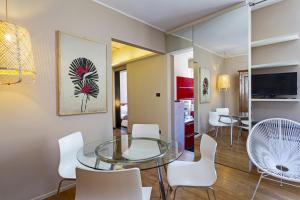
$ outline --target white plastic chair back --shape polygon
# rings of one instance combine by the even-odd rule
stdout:
[[[201,159],[204,158],[211,160],[213,163],[215,159],[215,155],[217,146],[217,142],[211,137],[206,134],[203,134],[201,140],[200,149]]]
[[[154,138],[159,139],[160,137],[159,129],[159,125],[157,124],[133,124],[132,133],[132,137],[141,137]]]
[[[251,131],[248,137],[247,142],[247,151],[249,156],[251,160],[259,169],[268,174],[283,180],[291,181],[300,183],[300,123],[296,122],[286,119],[276,118],[264,120],[256,124]]]
[[[112,171],[89,171],[77,168],[76,173],[77,178],[76,181],[76,200],[143,200],[142,188],[142,184],[141,180],[140,171],[138,168],[133,168],[124,170]]]
[[[58,172],[59,172],[60,176],[66,178],[68,177],[64,177],[64,170],[68,169],[70,170],[74,170],[74,173],[72,174],[75,174],[75,169],[77,161],[77,160],[76,156],[78,151],[82,146],[83,148],[83,140],[81,132],[75,132],[73,133],[68,135],[58,140],[59,144],[60,156],[60,160]]]
[[[219,114],[216,112],[211,112],[213,111],[209,112],[209,124],[213,126],[218,126],[219,122]]]
[[[229,115],[230,113],[229,108],[216,108],[216,112],[220,115]]]

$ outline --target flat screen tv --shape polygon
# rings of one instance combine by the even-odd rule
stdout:
[[[276,98],[277,95],[297,95],[297,72],[291,72],[289,73],[282,73],[266,74],[252,75],[251,83],[252,87],[252,96],[255,97],[272,98]]]

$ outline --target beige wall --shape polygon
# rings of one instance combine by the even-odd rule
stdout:
[[[286,0],[279,3],[253,12],[252,15],[252,36],[254,41],[257,40],[275,36],[300,32],[300,0]],[[252,49],[252,62],[254,65],[272,62],[296,60],[300,61],[300,40],[299,40]],[[252,104],[253,120],[260,120],[272,117],[280,117],[294,119],[292,120],[300,121],[300,103],[274,102],[253,102]],[[298,88],[300,84],[299,76],[300,74],[300,67],[287,67],[285,68],[257,70],[252,70],[252,74],[259,73],[285,72],[294,71],[298,71]],[[298,89],[298,98],[300,98],[300,94]]]
[[[170,67],[167,55],[158,55],[160,56],[155,56],[138,61],[127,64],[128,84],[128,113],[129,131],[131,131],[132,124],[139,123],[155,123],[159,124],[162,134],[162,138],[168,140],[169,138],[168,136],[170,128],[169,110],[170,100],[170,87],[171,82],[169,72]],[[156,93],[160,93],[160,97],[156,97]]]
[[[224,59],[224,73],[229,74],[230,78],[230,88],[225,92],[224,93],[225,98],[224,99],[224,106],[229,108],[231,113],[236,115],[239,111],[239,74],[238,70],[248,70],[248,58],[247,54],[242,56],[232,57]]]
[[[169,33],[166,37],[166,50],[168,53],[178,51],[192,48],[193,44],[191,40],[183,39],[185,38],[180,37],[170,34]],[[187,28],[187,31],[191,31],[189,32],[192,33],[192,28]]]
[[[195,114],[195,132],[207,132],[209,129],[208,123],[208,119],[209,111],[213,111],[218,107],[222,107],[222,95],[217,89],[216,85],[217,81],[217,76],[223,72],[224,68],[224,58],[217,55],[209,52],[201,48],[194,46],[194,61],[198,63],[194,74],[195,91],[200,91],[199,86],[200,88],[200,84],[199,77],[200,79],[199,71],[199,67],[201,67],[209,69],[211,73],[211,102],[207,103],[200,104],[200,92],[195,93],[195,112],[199,111],[198,112],[198,118]]]
[[[7,86],[0,86],[0,122],[1,126],[0,137],[0,200],[29,199],[54,191],[57,187],[59,178],[57,173],[57,169],[59,160],[58,139],[63,136],[73,131],[82,131],[87,142],[96,139],[106,140],[112,136],[112,86],[110,42],[111,37],[161,52],[165,52],[165,35],[161,32],[101,6],[90,0],[9,0],[9,20],[25,27],[31,32],[35,62],[37,70],[37,79],[34,84],[28,85],[23,84]],[[108,113],[63,117],[56,116],[56,86],[55,43],[55,29],[108,44],[107,82],[108,100]],[[4,0],[0,0],[0,7],[4,8]],[[0,19],[4,18],[2,8]]]

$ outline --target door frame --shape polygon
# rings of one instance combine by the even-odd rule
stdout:
[[[120,74],[121,70],[122,71],[128,70],[126,69],[126,65],[119,67],[117,67],[113,68],[112,72],[113,80],[113,92],[112,90],[113,96],[113,127],[115,128],[119,128],[122,126],[117,126],[118,124],[116,123],[122,123],[120,122],[122,121],[118,122],[117,117],[121,118],[120,115],[120,80],[120,76],[116,77],[116,74]],[[119,101],[116,101],[117,97],[118,98]]]

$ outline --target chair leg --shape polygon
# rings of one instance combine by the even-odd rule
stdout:
[[[240,143],[240,138],[242,134],[242,128],[240,126],[238,134],[238,143]]]
[[[213,187],[209,187],[209,189],[213,191],[214,200],[216,200],[216,198],[215,189]]]
[[[169,190],[171,195],[171,192],[172,194],[173,189],[169,184],[166,195],[167,198],[169,194]]]
[[[59,195],[62,183],[63,183],[64,179],[63,179],[61,180],[60,180],[57,191],[56,199],[59,200]]]
[[[260,184],[263,177],[263,175],[262,173],[257,184],[254,192],[252,196],[251,200],[254,200],[256,194]]]
[[[209,189],[206,190],[208,198],[210,200]]]
[[[176,194],[178,187],[176,187],[174,191],[173,200],[175,200],[176,196]]]
[[[215,134],[215,138],[219,137],[218,136],[218,133],[219,127],[216,127]]]
[[[233,124],[231,124],[230,131],[230,146],[234,145],[233,144]]]

